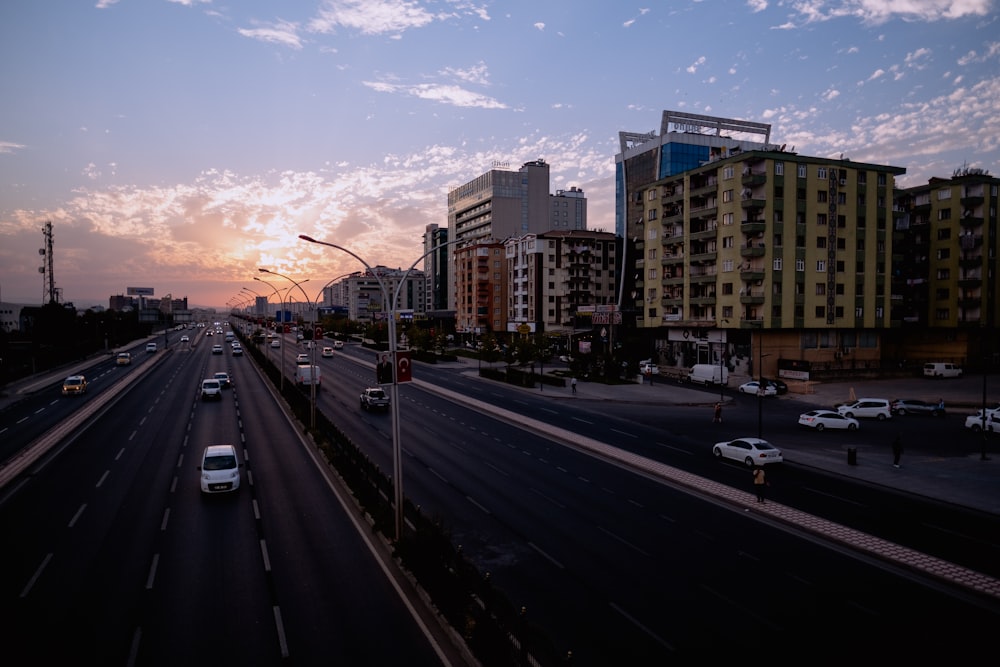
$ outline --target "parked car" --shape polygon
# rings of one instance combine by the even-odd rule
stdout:
[[[910,399],[898,399],[891,402],[891,407],[893,414],[901,416],[908,414],[917,414],[928,415],[936,417],[942,417],[946,415],[943,401],[936,403],[931,403],[920,400]]]
[[[204,449],[202,461],[198,468],[200,472],[200,489],[204,494],[237,491],[240,485],[240,467],[243,465],[238,462],[235,446],[228,445],[210,445]]]
[[[836,412],[828,410],[813,410],[801,414],[798,421],[799,425],[815,429],[817,431],[822,431],[827,428],[836,429],[857,430],[859,427],[859,423],[856,419],[846,417]]]
[[[232,384],[230,377],[227,372],[215,372],[213,378],[219,381],[221,388],[225,389],[233,385]]]
[[[131,354],[127,352],[119,352],[116,357],[116,364],[120,366],[131,365]]]
[[[926,377],[940,378],[957,377],[961,377],[963,372],[962,368],[954,364],[935,362],[923,364],[923,375]]]
[[[1000,431],[1000,409],[986,409],[985,430],[988,434]],[[978,433],[983,431],[984,425],[983,414],[984,410],[980,409],[975,414],[967,416],[964,423],[964,427]]]
[[[761,384],[757,381],[750,381],[740,385],[738,389],[740,393],[745,393],[757,395],[761,390]],[[764,384],[763,396],[776,396],[778,392],[776,386],[772,384]]]
[[[62,388],[62,395],[74,395],[86,393],[87,387],[87,381],[84,375],[74,375],[66,378],[63,383]]]
[[[323,358],[332,358],[334,355],[334,351],[333,347],[327,346],[322,348],[321,354]]]
[[[712,450],[716,458],[727,458],[741,462],[749,467],[774,463],[781,463],[783,459],[781,452],[767,441],[759,438],[750,437],[715,443]]]
[[[765,378],[764,381],[769,384],[775,387],[777,394],[782,395],[788,393],[788,385],[783,381],[779,379],[769,379]]]
[[[203,379],[201,386],[201,398],[203,401],[212,400],[221,400],[222,396],[222,389],[220,381],[214,378]]]
[[[388,410],[390,406],[390,398],[381,387],[369,387],[364,390],[360,396],[360,407],[366,411],[370,411],[374,409]]]
[[[837,412],[842,415],[851,418],[874,418],[881,421],[892,417],[892,411],[889,399],[869,398],[863,398],[849,404],[838,406]]]
[[[640,366],[640,373],[643,375],[659,375],[660,371],[659,367],[655,364],[644,364]]]

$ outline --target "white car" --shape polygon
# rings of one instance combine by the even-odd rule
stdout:
[[[987,433],[997,432],[1000,428],[1000,409],[986,409],[985,428]],[[975,414],[967,416],[965,420],[964,427],[978,433],[984,429],[983,410],[979,410]]]
[[[853,431],[859,429],[859,423],[856,419],[846,417],[836,412],[829,410],[813,410],[808,412],[801,414],[798,421],[799,425],[815,429],[817,431],[822,431],[828,428],[833,429],[844,429]]]
[[[344,348],[344,342],[339,340],[335,340],[332,346],[336,349],[340,349]]]
[[[660,371],[657,365],[653,364],[643,364],[640,368],[640,373],[644,375],[659,375]]]
[[[179,341],[183,343],[190,342],[190,339],[188,335],[182,335]]]
[[[837,412],[842,415],[851,418],[875,418],[881,421],[892,417],[891,403],[888,399],[872,398],[862,398],[850,404],[837,406]]]
[[[230,492],[239,490],[240,485],[240,467],[235,448],[231,445],[211,445],[205,448],[201,464],[197,467],[200,472],[200,487],[203,494]]]
[[[781,452],[765,440],[753,437],[749,437],[716,443],[713,447],[712,451],[716,458],[726,458],[741,462],[750,467],[775,463],[781,463],[783,459]]]
[[[301,353],[296,356],[296,365],[306,365],[310,364],[310,355],[305,353]]]
[[[222,389],[221,382],[217,379],[213,378],[203,379],[201,386],[201,400],[221,400],[222,396]]]
[[[750,381],[740,385],[738,389],[741,393],[758,395],[760,392],[761,384],[757,381]],[[764,386],[763,395],[766,396],[777,396],[777,387],[774,385],[769,383]]]
[[[213,355],[219,355],[223,354],[223,346],[219,344],[217,344],[212,346],[212,350],[211,351]]]
[[[334,355],[334,348],[327,346],[322,348],[321,356],[325,358],[332,358]]]
[[[280,340],[276,338],[271,341],[270,346],[273,348],[279,348],[280,346]]]

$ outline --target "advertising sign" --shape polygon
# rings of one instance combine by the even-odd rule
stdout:
[[[127,287],[127,295],[132,296],[154,296],[154,288],[148,287]]]

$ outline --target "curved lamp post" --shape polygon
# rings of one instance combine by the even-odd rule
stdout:
[[[310,401],[311,419],[310,427],[315,430],[316,381],[316,363],[315,356],[316,352],[315,329],[315,316],[313,316],[310,326],[313,333],[310,361]],[[301,283],[308,282],[308,279],[298,282],[287,276],[274,271],[262,268],[258,268],[258,272],[274,275],[285,279],[291,282],[303,295],[311,314],[313,311],[313,304],[309,301],[309,297],[301,286]]]
[[[283,392],[284,368],[285,351],[284,328],[284,297],[275,287],[268,282],[254,275],[254,280],[259,281],[269,286],[279,297],[280,305],[281,333],[278,339],[281,350],[280,354],[279,375],[279,390]],[[293,289],[289,286],[288,290]]]
[[[335,244],[315,239],[300,233],[299,238],[308,242],[333,248],[342,251],[359,261],[376,279],[388,308],[388,323],[389,353],[392,360],[392,376],[390,409],[392,417],[393,475],[395,514],[395,537],[397,542],[401,540],[403,523],[403,495],[401,450],[397,371],[396,302],[409,274],[419,261],[443,247],[455,244],[459,240],[453,240],[438,246],[418,257],[410,266],[399,280],[395,292],[391,297],[381,277],[365,260],[351,250]]]

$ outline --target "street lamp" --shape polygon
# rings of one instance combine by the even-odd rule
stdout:
[[[277,339],[281,348],[279,368],[279,389],[283,392],[285,350],[284,329],[284,299],[280,292],[272,285],[268,282],[254,275],[253,279],[259,281],[267,285],[279,296],[280,306],[279,316],[281,327],[281,335]],[[292,289],[291,285],[286,292]]]
[[[315,415],[317,370],[315,356],[316,352],[315,329],[315,316],[313,316],[310,326],[313,334],[310,339],[312,342],[310,362],[310,396],[311,418],[310,428],[315,429]],[[315,312],[308,296],[300,285],[308,281],[308,279],[298,282],[289,277],[274,271],[262,268],[258,268],[259,272],[278,276],[290,281],[298,288],[305,298],[311,313]]]
[[[395,293],[391,298],[381,276],[362,258],[351,250],[335,244],[315,239],[301,233],[298,238],[311,243],[327,246],[346,253],[357,260],[376,278],[384,299],[388,304],[388,315],[389,353],[393,363],[390,407],[392,418],[393,471],[395,514],[395,537],[398,543],[402,538],[403,516],[402,462],[401,451],[397,366],[396,359],[397,351],[395,305],[401,290],[410,272],[422,259],[444,247],[458,243],[457,239],[439,245],[417,258],[410,266],[399,280]]]

